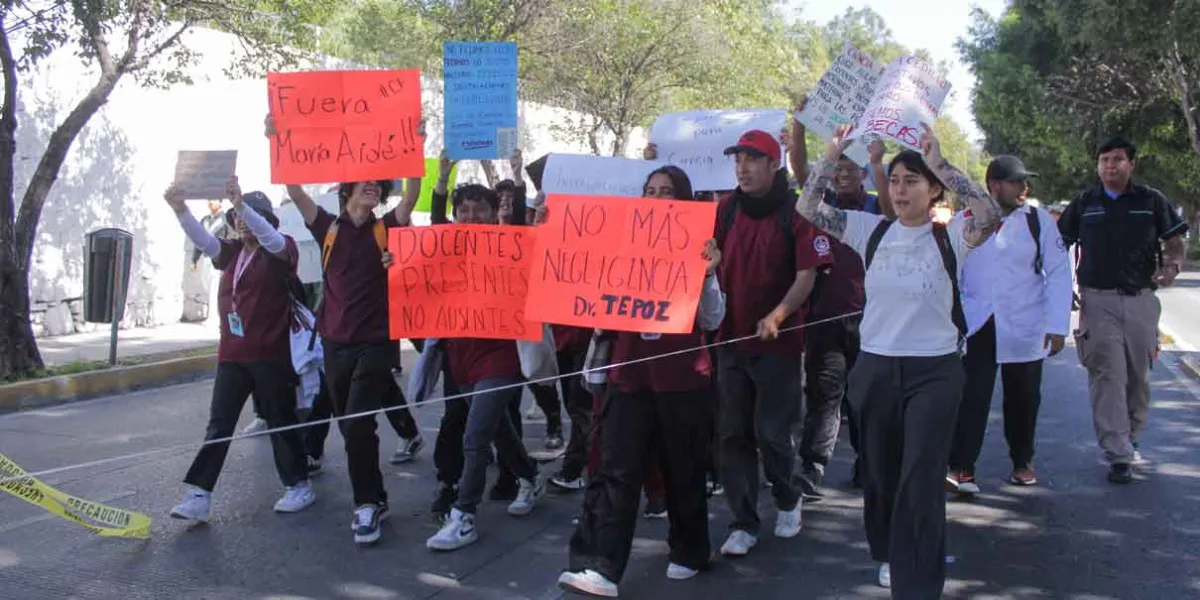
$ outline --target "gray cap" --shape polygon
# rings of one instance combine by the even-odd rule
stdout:
[[[1016,182],[1025,181],[1034,177],[1038,177],[1037,173],[1028,171],[1022,161],[1015,156],[1007,155],[999,155],[994,158],[989,165],[986,171],[986,181],[1011,181]]]
[[[254,191],[243,194],[242,199],[243,205],[253,210],[261,215],[277,229],[279,225],[279,220],[274,214],[272,203],[265,193],[258,191]],[[226,213],[226,219],[229,224],[233,226],[235,214],[233,210]]]

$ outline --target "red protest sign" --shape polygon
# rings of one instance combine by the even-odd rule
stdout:
[[[608,330],[653,333],[684,333],[692,331],[707,264],[702,255],[706,243],[713,235],[717,203],[636,198],[552,195],[547,197],[548,222],[539,227],[526,311],[545,322]]]
[[[441,225],[437,226],[389,228],[389,249],[395,262],[388,272],[390,337],[394,339],[415,338],[482,338],[538,341],[542,339],[541,324],[524,318],[536,230],[530,227],[487,225]]]
[[[348,182],[424,176],[424,137],[417,134],[421,118],[419,70],[376,71],[329,71],[294,73],[269,73],[267,77],[269,106],[277,132],[271,143],[271,181],[277,184]]]

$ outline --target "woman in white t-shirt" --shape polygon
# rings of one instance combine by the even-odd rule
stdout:
[[[942,157],[938,141],[926,125],[919,144],[923,152],[903,151],[889,163],[889,193],[897,219],[893,222],[865,212],[840,210],[821,201],[822,193],[834,175],[837,161],[848,145],[845,127],[838,130],[830,141],[824,163],[812,172],[797,205],[798,213],[859,252],[867,267],[865,281],[866,300],[861,328],[861,352],[848,380],[848,394],[854,418],[858,419],[863,474],[865,527],[872,557],[880,563],[879,584],[892,589],[893,598],[940,598],[945,578],[945,495],[943,484],[964,377],[961,353],[965,327],[957,292],[958,267],[972,248],[982,245],[998,226],[1001,210],[988,194]],[[942,199],[947,188],[968,203],[973,216],[947,224],[933,223],[931,207]]]

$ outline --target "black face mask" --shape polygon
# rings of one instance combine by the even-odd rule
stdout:
[[[763,197],[753,197],[745,193],[739,188],[734,191],[731,199],[737,202],[743,213],[752,218],[757,219],[764,218],[778,211],[783,203],[794,200],[794,195],[790,193],[790,189],[786,170],[780,169],[776,171],[771,190]]]

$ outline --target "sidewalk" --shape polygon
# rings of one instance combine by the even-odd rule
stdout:
[[[211,347],[215,352],[219,331],[215,321],[211,319],[205,323],[173,323],[153,328],[137,328],[118,331],[118,358],[127,358],[140,356],[202,349]],[[42,338],[37,340],[42,357],[47,366],[60,366],[76,362],[107,361],[109,354],[110,330],[106,327],[93,332]]]

